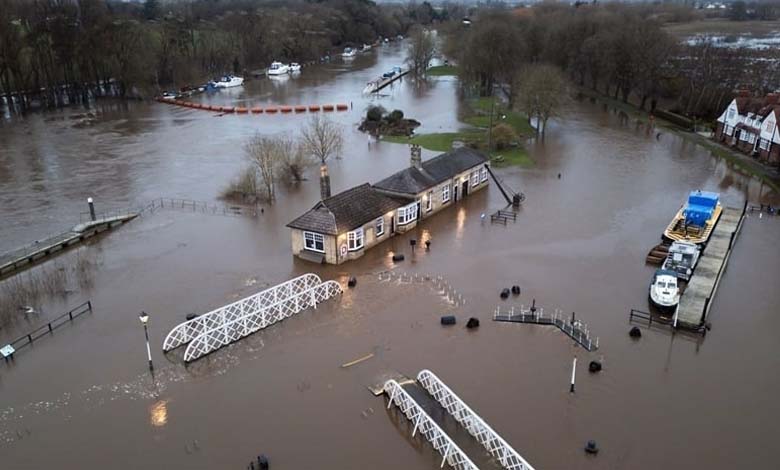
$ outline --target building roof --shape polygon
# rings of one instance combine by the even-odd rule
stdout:
[[[407,203],[387,196],[374,189],[370,184],[366,183],[337,194],[318,203],[310,210],[287,225],[291,228],[316,232],[329,235],[334,235],[355,229]]]
[[[375,188],[391,192],[414,195],[418,194],[462,172],[485,163],[488,159],[484,154],[476,150],[465,147],[462,147],[439,155],[422,163],[421,169],[410,167],[400,171],[374,184]]]

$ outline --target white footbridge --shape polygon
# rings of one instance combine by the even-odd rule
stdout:
[[[310,307],[315,308],[320,303],[342,293],[342,287],[335,281],[330,280],[323,282],[316,274],[308,273],[265,290],[182,323],[173,328],[166,337],[163,344],[163,350],[167,352],[187,343],[184,355],[184,362],[191,362],[231,343],[296,314]]]
[[[497,460],[504,469],[513,470],[534,470],[532,466],[478,415],[445,384],[432,372],[428,370],[422,370],[417,377],[419,384],[461,425]]]
[[[422,370],[417,377],[418,382],[445,410],[479,442],[504,469],[513,470],[534,470],[534,468],[479,416],[433,373],[428,370]],[[390,398],[388,408],[395,404],[414,425],[412,436],[419,428],[428,440],[443,457],[441,465],[443,468],[445,461],[452,468],[457,470],[466,469],[479,469],[443,430],[437,425],[423,409],[395,380],[388,380],[384,386],[384,391]]]
[[[395,404],[401,411],[414,425],[412,436],[419,430],[440,454],[443,458],[440,467],[444,466],[445,462],[452,468],[458,470],[478,470],[478,468],[457,445],[416,402],[403,388],[396,380],[388,380],[384,386],[384,390],[390,398],[388,408]]]

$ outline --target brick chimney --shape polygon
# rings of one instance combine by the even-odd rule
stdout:
[[[416,144],[411,144],[411,155],[410,162],[411,166],[421,170],[422,159],[421,158],[421,147]]]
[[[324,200],[331,197],[330,176],[329,178],[328,168],[326,164],[322,164],[320,169],[321,171],[320,181],[321,199]]]

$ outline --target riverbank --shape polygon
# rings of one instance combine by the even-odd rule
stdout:
[[[713,141],[707,137],[687,130],[667,120],[654,116],[652,120],[652,124],[663,128],[685,139],[696,143],[710,151],[715,157],[722,158],[742,172],[757,178],[776,191],[780,191],[780,171],[768,167],[748,156]],[[647,124],[651,123],[650,114],[631,103],[621,101],[586,88],[581,88],[577,91],[582,95],[599,101],[624,112],[629,116]]]

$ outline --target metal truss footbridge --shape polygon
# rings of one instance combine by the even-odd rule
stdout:
[[[185,362],[190,362],[206,355],[222,347],[296,314],[310,307],[315,308],[320,303],[342,293],[342,287],[335,281],[330,280],[323,282],[316,274],[308,273],[285,282],[182,323],[173,328],[165,338],[162,349],[166,352],[181,346],[187,344],[184,356]]]

